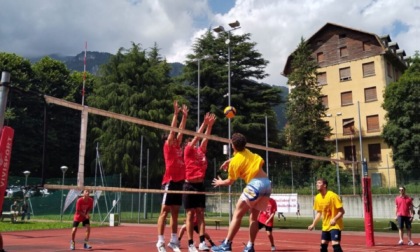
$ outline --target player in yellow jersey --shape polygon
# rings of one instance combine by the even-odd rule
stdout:
[[[333,252],[343,252],[340,244],[341,238],[341,232],[343,229],[343,220],[342,218],[345,212],[343,206],[341,199],[337,194],[329,190],[328,189],[328,180],[321,178],[317,180],[316,186],[319,193],[315,197],[313,209],[316,211],[316,215],[311,225],[307,226],[309,230],[312,230],[321,218],[322,216],[322,224],[321,247],[320,252],[328,252],[328,245],[330,241],[332,242]]]

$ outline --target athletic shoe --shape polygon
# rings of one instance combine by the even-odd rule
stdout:
[[[213,252],[232,252],[231,245],[233,243],[227,243],[223,242],[222,244],[218,246],[214,246],[211,248]]]
[[[242,251],[245,252],[255,252],[254,248],[252,245],[251,247],[245,246],[244,250]]]
[[[85,241],[84,243],[84,247],[83,245],[84,249],[92,249],[92,245],[91,247],[87,241]]]
[[[159,241],[156,245],[156,246],[158,250],[158,252],[166,252],[165,246],[164,243],[160,242]]]
[[[207,243],[203,242],[199,244],[199,250],[202,251],[208,251],[211,249],[205,244]]]
[[[74,241],[70,241],[70,250],[75,250],[75,245]]]
[[[175,252],[181,252],[181,250],[179,248],[179,244],[174,242],[169,242],[168,245],[169,249],[170,248]]]
[[[398,243],[398,245],[403,245],[403,243],[404,245],[403,240],[400,240]]]
[[[274,246],[272,246],[271,249],[271,251],[276,251],[276,247]]]
[[[407,245],[410,246],[414,246],[415,245],[413,241],[409,241]]]
[[[190,244],[188,247],[188,252],[198,252],[198,251],[195,246],[194,244]]]

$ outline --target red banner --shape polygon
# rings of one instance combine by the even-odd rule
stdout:
[[[1,132],[0,145],[0,212],[1,214],[2,210],[4,199],[5,192],[8,184],[8,180],[10,161],[11,160],[12,146],[14,134],[14,130],[10,127],[4,126]]]

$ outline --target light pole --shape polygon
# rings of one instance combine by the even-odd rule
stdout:
[[[231,106],[231,54],[230,37],[231,31],[241,28],[240,25],[239,21],[236,21],[232,23],[229,23],[230,29],[226,31],[223,26],[218,26],[212,30],[218,33],[224,32],[228,34],[228,38],[225,42],[228,46],[228,106]],[[230,146],[231,134],[231,118],[228,118],[228,132],[229,144],[228,153],[229,159],[231,156],[231,150]],[[232,218],[232,201],[231,190],[231,186],[229,186],[229,220],[233,219]]]
[[[23,172],[25,176],[25,190],[28,190],[26,189],[27,185],[28,176],[29,176],[31,172],[27,170],[28,171],[25,171]]]
[[[198,68],[197,81],[197,86],[198,84],[197,91],[197,131],[200,127],[200,87],[201,89],[200,82],[200,64],[201,60],[205,60],[213,58],[209,55],[206,55],[200,58],[195,59],[195,61],[197,61]]]
[[[61,194],[61,203],[60,208],[61,206],[60,213],[60,220],[62,223],[63,213],[63,189],[62,187]],[[64,187],[64,184],[65,174],[68,169],[68,167],[66,166],[61,166],[60,168],[62,172],[63,176],[62,177],[62,184]]]
[[[342,115],[342,113],[337,111],[336,116],[334,116],[335,124],[335,133],[336,151],[336,158],[337,160],[339,159],[338,152],[338,142],[337,125],[337,121],[336,119],[337,117]],[[338,161],[336,161],[336,173],[337,179],[338,195],[341,195],[340,175],[339,174],[339,165]],[[332,114],[327,114],[327,117],[332,117]]]

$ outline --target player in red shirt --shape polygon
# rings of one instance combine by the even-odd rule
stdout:
[[[184,150],[184,160],[186,167],[184,191],[188,191],[205,192],[204,179],[208,164],[206,156],[208,139],[207,138],[203,138],[200,145],[197,145],[201,137],[195,136],[196,137],[187,139],[187,143]],[[187,214],[186,223],[188,242],[188,247],[190,252],[196,252],[197,250],[193,241],[193,232],[194,228],[193,219],[195,213],[197,220],[197,224],[199,228],[199,237],[200,239],[199,250],[210,250],[205,243],[205,226],[204,217],[205,203],[206,199],[205,194],[183,194],[183,201]],[[204,120],[197,132],[202,134],[204,131],[206,136],[211,134],[212,128],[216,118],[215,114],[207,113],[204,118]]]
[[[86,228],[86,233],[84,243],[84,248],[87,249],[91,249],[92,247],[88,244],[90,233],[90,219],[89,212],[92,211],[93,207],[93,200],[89,195],[89,191],[87,190],[83,190],[82,195],[82,197],[77,200],[76,205],[76,211],[74,215],[73,221],[73,225],[70,244],[70,248],[71,250],[75,250],[75,238],[78,226],[82,221],[83,226],[87,227]]]
[[[171,130],[165,141],[164,146],[165,173],[162,182],[162,190],[169,191],[182,191],[185,178],[185,166],[183,158],[183,150],[181,146],[183,134],[180,131],[176,136],[176,132]],[[182,204],[182,194],[164,193],[163,196],[161,211],[157,221],[158,237],[158,241],[156,245],[159,252],[166,252],[164,237],[165,224],[168,213],[171,213],[170,221],[171,233],[171,238],[168,245],[174,252],[180,252],[177,234],[179,209]],[[182,112],[182,119],[179,126],[179,129],[185,129],[188,113],[188,107],[185,105],[179,107],[178,102],[174,101],[173,105],[174,109],[174,113],[171,127],[175,128],[177,125],[178,112]]]
[[[407,231],[408,245],[411,246],[415,245],[413,241],[411,239],[411,223],[413,220],[414,215],[413,215],[412,211],[413,209],[413,205],[412,198],[407,195],[406,194],[405,187],[400,185],[399,189],[400,195],[396,197],[395,201],[396,207],[396,219],[398,223],[399,232],[399,236],[400,240],[399,239],[398,245],[403,245],[404,225]]]
[[[271,251],[275,251],[276,250],[272,233],[273,225],[274,221],[274,217],[277,210],[277,204],[275,200],[271,198],[270,198],[265,211],[260,211],[258,218],[258,221],[259,229],[265,227],[265,229],[271,244]]]

